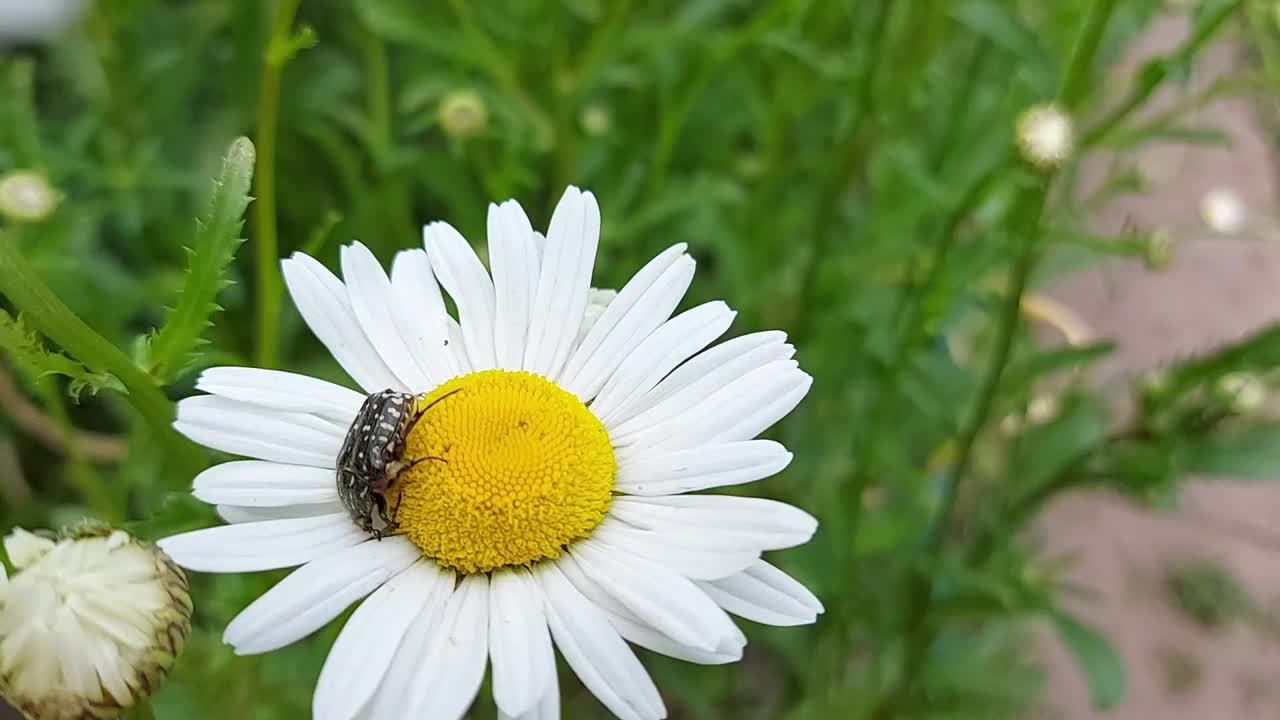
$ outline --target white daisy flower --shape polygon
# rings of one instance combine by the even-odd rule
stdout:
[[[329,653],[314,696],[315,718],[460,718],[474,700],[488,665],[500,716],[528,720],[560,717],[553,644],[589,690],[620,719],[665,718],[664,701],[627,642],[700,664],[738,661],[746,640],[728,613],[773,626],[812,623],[823,607],[802,585],[761,558],[762,552],[803,544],[816,530],[816,519],[793,507],[766,499],[689,493],[759,480],[786,468],[792,456],[779,442],[753,439],[793,409],[811,386],[780,331],[749,334],[711,346],[729,328],[735,313],[714,301],[672,316],[692,280],[694,263],[680,243],[651,260],[615,296],[590,290],[601,219],[594,196],[569,187],[554,213],[544,240],[514,200],[488,209],[489,272],[457,230],[440,222],[424,228],[424,249],[399,252],[387,277],[370,251],[358,243],[341,250],[342,281],[301,253],[283,262],[284,278],[302,317],[364,393],[288,372],[226,367],[207,370],[197,384],[207,394],[179,403],[177,429],[214,449],[254,458],[217,465],[195,478],[193,491],[232,524],[167,538],[160,545],[183,566],[205,572],[245,572],[302,565],[233,620],[223,636],[241,655],[272,651],[310,634],[366,595]],[[334,462],[367,396],[386,390],[415,394],[420,420],[403,433],[402,469],[384,493],[393,533],[376,540],[357,525],[366,514],[339,499]],[[354,433],[400,433],[361,422]],[[457,320],[446,312],[441,285],[457,307]]]

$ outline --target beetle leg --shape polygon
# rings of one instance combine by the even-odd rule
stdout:
[[[455,393],[460,392],[462,388],[458,388],[447,393],[437,398],[425,407],[416,411],[404,433],[406,437],[424,414],[437,404]]]

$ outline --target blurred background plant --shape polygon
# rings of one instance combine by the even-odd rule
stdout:
[[[479,241],[486,203],[516,196],[539,226],[567,183],[593,189],[605,213],[596,285],[613,288],[662,247],[684,240],[700,263],[691,303],[722,297],[739,311],[735,332],[786,328],[818,390],[773,433],[796,453],[786,472],[749,490],[809,508],[823,523],[813,543],[775,558],[822,597],[828,614],[806,631],[754,627],[743,664],[696,668],[655,656],[645,657],[677,718],[1017,718],[1036,708],[1041,678],[1026,640],[1036,622],[1051,627],[1082,668],[1095,708],[1110,708],[1125,694],[1125,669],[1106,639],[1064,610],[1060,562],[1020,533],[1049,499],[1075,487],[1108,487],[1143,503],[1170,503],[1191,471],[1262,477],[1280,460],[1280,427],[1258,412],[1280,368],[1280,327],[1138,379],[1129,393],[1087,388],[1083,371],[1111,350],[1060,307],[1024,291],[1062,271],[1114,256],[1132,256],[1158,271],[1175,249],[1167,229],[1097,236],[1084,220],[1102,201],[1144,189],[1129,160],[1152,143],[1225,143],[1229,138],[1185,119],[1208,99],[1268,87],[1270,56],[1258,76],[1231,77],[1156,113],[1144,111],[1154,92],[1189,78],[1204,47],[1245,16],[1242,0],[1136,0],[895,2],[536,0],[515,3],[295,0],[104,0],[66,5],[70,25],[44,40],[45,26],[0,33],[0,228],[0,345],[0,518],[5,526],[58,526],[92,515],[151,538],[216,522],[186,491],[193,474],[212,459],[162,427],[202,366],[252,363],[345,380],[282,296],[277,258],[300,249],[335,266],[338,245],[359,238],[383,259],[417,242],[422,222],[445,218]],[[195,622],[186,655],[150,710],[159,718],[304,718],[323,656],[341,624],[268,657],[234,658],[218,637],[228,620],[275,577],[194,576]],[[1186,14],[1191,28],[1184,42],[1114,83],[1104,83],[1128,40],[1161,13]],[[605,717],[604,709],[566,682],[566,718]],[[1267,2],[1250,3],[1250,24],[1279,23]],[[1102,180],[1081,181],[1082,162],[1108,168]],[[1035,326],[1048,324],[1068,339],[1044,342]],[[472,716],[492,717],[483,699]]]

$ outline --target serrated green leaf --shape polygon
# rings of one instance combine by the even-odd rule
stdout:
[[[250,200],[249,193],[254,168],[255,152],[252,142],[242,137],[232,143],[224,158],[221,172],[214,184],[206,212],[197,220],[194,240],[190,248],[185,281],[174,305],[168,310],[163,324],[147,342],[143,351],[143,364],[149,372],[167,382],[187,367],[196,348],[205,341],[203,334],[211,324],[211,316],[220,309],[216,301],[217,293],[227,285],[226,272],[244,238],[240,236],[244,213]]]
[[[60,353],[52,352],[45,348],[42,342],[35,332],[26,328],[20,317],[16,318],[0,309],[0,346],[18,363],[24,366],[33,376],[60,375],[69,378],[68,392],[72,399],[78,401],[81,392],[86,389],[95,394],[104,388],[124,392],[125,388],[117,378],[107,373],[94,373],[80,363]]]
[[[1122,700],[1126,692],[1127,678],[1124,664],[1115,649],[1107,639],[1069,614],[1059,609],[1052,613],[1053,626],[1059,638],[1082,672],[1089,691],[1092,705],[1095,710],[1105,711],[1112,708]]]
[[[1224,428],[1196,439],[1183,449],[1185,469],[1190,472],[1256,480],[1280,480],[1280,423],[1269,422],[1249,427],[1235,428]]]

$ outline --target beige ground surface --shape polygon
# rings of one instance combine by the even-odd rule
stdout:
[[[1169,566],[1190,558],[1211,558],[1233,573],[1259,603],[1280,602],[1280,484],[1239,485],[1205,480],[1190,486],[1178,513],[1144,512],[1110,496],[1082,495],[1062,499],[1045,514],[1040,526],[1054,551],[1075,556],[1073,579],[1094,589],[1095,597],[1075,603],[1079,613],[1113,638],[1129,669],[1129,693],[1122,706],[1108,714],[1091,713],[1081,677],[1060,648],[1046,640],[1044,652],[1051,672],[1051,690],[1042,717],[1075,720],[1098,717],[1119,720],[1237,720],[1280,717],[1280,636],[1248,623],[1234,623],[1210,632],[1171,606],[1165,580]],[[1204,109],[1199,120],[1226,130],[1235,140],[1228,150],[1163,146],[1146,152],[1139,161],[1156,186],[1151,193],[1115,203],[1096,220],[1100,228],[1115,230],[1125,224],[1173,227],[1183,240],[1172,267],[1155,275],[1135,263],[1119,262],[1062,279],[1049,292],[1078,310],[1104,336],[1115,338],[1120,347],[1099,373],[1101,382],[1227,341],[1280,318],[1280,243],[1275,234],[1276,157],[1249,101],[1227,100]],[[1215,186],[1237,191],[1250,211],[1249,227],[1240,240],[1217,239],[1200,222],[1197,209],[1205,192]],[[1182,23],[1171,19],[1157,24],[1135,49],[1135,58],[1174,46],[1186,31]],[[1246,62],[1236,44],[1228,42],[1212,52],[1194,86],[1203,86],[1216,73],[1228,72]]]

